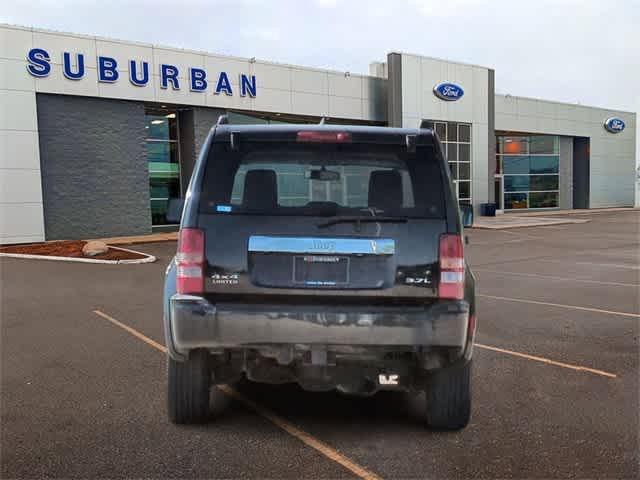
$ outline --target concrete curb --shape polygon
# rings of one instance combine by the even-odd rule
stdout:
[[[546,226],[550,226],[568,224],[582,224],[591,222],[587,219],[574,219],[568,220],[554,220],[540,221],[528,223],[499,224],[494,225],[486,224],[481,225],[475,224],[470,228],[496,230],[519,228],[535,227]]]
[[[0,253],[0,257],[10,258],[27,259],[40,260],[57,261],[94,264],[109,264],[113,265],[118,264],[138,264],[151,263],[157,260],[155,256],[132,250],[119,247],[109,246],[110,248],[140,255],[145,255],[145,258],[137,259],[109,260],[96,259],[90,258],[70,257],[50,256],[29,254],[7,253]]]

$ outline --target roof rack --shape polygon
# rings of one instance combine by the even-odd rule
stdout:
[[[328,120],[328,117],[323,116],[323,118],[322,116],[318,125],[325,125],[327,120]]]
[[[223,114],[219,116],[217,120],[216,125],[224,125],[229,124],[229,122],[228,115],[224,114]]]

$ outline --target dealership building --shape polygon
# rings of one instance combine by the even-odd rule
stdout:
[[[369,76],[96,37],[5,25],[0,25],[0,243],[144,234],[176,227],[167,220],[168,205],[184,195],[199,150],[220,114],[227,114],[231,124],[316,123],[325,116],[327,123],[405,127],[432,126],[441,139],[460,203],[473,204],[479,214],[481,204],[494,203],[500,212],[633,206],[638,192],[636,165],[636,113],[496,94],[494,69],[397,52],[370,64]]]

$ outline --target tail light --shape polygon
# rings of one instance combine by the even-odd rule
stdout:
[[[350,133],[346,132],[334,132],[312,131],[300,131],[297,135],[297,141],[300,142],[325,143],[350,143],[352,139]]]
[[[177,292],[183,294],[202,293],[204,288],[204,264],[205,258],[204,231],[193,228],[182,228],[179,233],[178,248],[176,256],[177,276]]]
[[[464,298],[464,290],[465,270],[462,239],[460,235],[445,234],[440,237],[439,252],[439,265],[440,269],[439,290],[439,298],[458,299]]]

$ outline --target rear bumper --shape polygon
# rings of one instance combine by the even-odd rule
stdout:
[[[218,349],[231,348],[245,348],[257,345],[285,344],[371,346],[438,346],[464,348],[466,344],[469,313],[469,304],[464,301],[441,301],[431,305],[403,307],[391,306],[309,306],[264,304],[254,305],[226,303],[213,304],[206,299],[198,296],[175,294],[170,298],[165,320],[166,334],[170,354],[179,361],[191,350],[198,348]]]

